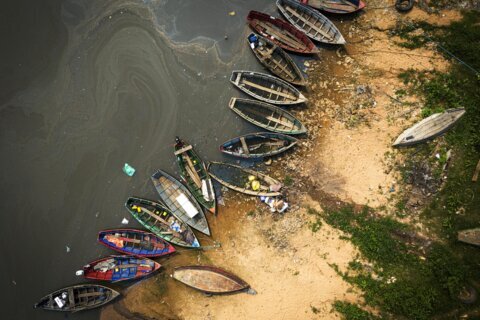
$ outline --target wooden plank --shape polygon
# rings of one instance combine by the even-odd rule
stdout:
[[[240,142],[241,140],[242,147],[244,150],[245,154],[249,155],[250,154],[249,149],[247,145],[244,137],[240,137]]]
[[[196,184],[198,188],[201,188],[201,179],[196,170],[195,167],[190,158],[186,153],[183,158],[184,158],[187,164],[187,166],[185,167],[189,175],[193,180],[195,184]]]
[[[310,21],[305,19],[305,17],[301,15],[289,6],[285,6],[285,9],[302,21],[317,32],[321,34],[325,37],[329,39],[334,40],[334,38],[326,32],[325,31],[320,29],[314,24]]]
[[[287,98],[292,100],[296,101],[298,98],[287,93],[281,92],[274,90],[271,89],[267,87],[262,86],[244,79],[242,82],[243,83],[252,87],[268,92]]]
[[[275,118],[271,116],[267,116],[266,119],[277,123],[282,125],[290,129],[293,129],[294,127],[295,126],[291,123],[285,122],[279,119]]]
[[[271,24],[267,22],[260,22],[259,20],[258,24],[264,28],[266,33],[267,33],[271,36],[276,37],[277,39],[282,41],[292,47],[296,49],[306,49],[307,47],[306,45],[294,38],[288,33],[284,33],[278,32],[276,28]]]
[[[91,297],[96,297],[105,295],[105,292],[100,292],[94,291],[96,292],[91,292],[81,293],[77,295],[78,298]]]
[[[267,62],[266,60],[267,64],[269,60],[271,62],[274,64],[290,77],[291,80],[295,80],[295,75],[290,72],[286,67],[288,66],[288,62],[287,61],[287,65],[283,66],[282,64],[275,60],[273,56],[271,54],[273,51],[273,49],[269,56],[267,52],[265,53],[261,50],[256,50],[256,52],[259,52],[262,57],[264,57],[265,60],[270,57],[270,58]]]
[[[476,168],[474,172],[474,174],[472,178],[472,182],[476,182],[478,179],[478,178],[480,171],[480,159],[477,164]]]
[[[189,145],[187,146],[186,146],[174,152],[174,155],[178,155],[183,153],[192,149],[192,147],[193,146]]]

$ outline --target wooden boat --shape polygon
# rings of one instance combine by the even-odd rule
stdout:
[[[458,108],[454,109],[449,109],[442,113],[436,113],[424,119],[402,133],[395,141],[393,147],[408,146],[421,143],[441,135],[448,131],[464,114],[465,112],[464,108]]]
[[[282,185],[280,182],[268,176],[256,171],[231,164],[219,162],[211,162],[208,167],[210,175],[221,184],[235,191],[254,196],[279,196],[282,194],[277,190],[281,190]],[[259,185],[256,190],[252,187],[253,181],[258,181]],[[252,182],[252,176],[254,179]]]
[[[140,198],[130,197],[125,204],[125,206],[130,213],[147,229],[163,239],[173,244],[185,247],[201,247],[195,235],[188,225],[168,209],[164,206],[156,202]]]
[[[147,276],[158,270],[161,266],[160,264],[147,258],[123,255],[125,256],[111,256],[94,261],[88,264],[83,267],[83,274],[85,278],[89,279],[116,282],[137,279]]]
[[[247,38],[247,40],[253,52],[262,65],[274,74],[284,80],[293,84],[301,86],[305,86],[306,82],[304,77],[301,71],[292,59],[284,50],[267,39],[252,32]]]
[[[287,111],[273,105],[259,101],[232,97],[229,103],[229,108],[241,117],[253,124],[265,129],[278,133],[295,135],[299,134],[303,134],[307,132],[306,128],[300,121]]]
[[[185,266],[181,267],[176,267],[173,272],[173,278],[181,282],[190,287],[209,294],[225,294],[247,290],[251,287],[247,283],[235,275],[222,269],[211,266]]]
[[[273,156],[286,151],[296,145],[298,141],[296,138],[290,136],[277,133],[265,132],[258,133],[254,133],[248,134],[234,138],[224,143],[220,147],[220,151],[226,154],[242,158],[259,158]]]
[[[247,17],[250,27],[259,34],[268,39],[278,46],[289,51],[302,54],[311,54],[318,53],[318,49],[312,41],[301,31],[282,19],[274,17],[264,13],[256,11],[250,11]]]
[[[301,3],[307,5],[316,9],[331,13],[342,14],[346,14],[356,12],[363,9],[365,7],[365,3],[360,0],[300,0]]]
[[[99,232],[98,237],[98,242],[114,250],[125,254],[146,257],[158,257],[170,254],[175,252],[175,248],[170,244],[158,236],[152,233],[140,230],[130,229],[112,229],[110,230],[104,230]]]
[[[471,229],[463,230],[458,232],[458,240],[465,243],[474,245],[479,246],[480,246],[480,228],[473,228],[475,229]]]
[[[303,32],[310,38],[320,42],[331,44],[345,44],[346,42],[339,30],[336,27],[329,19],[316,10],[300,3],[294,0],[277,0],[276,4],[280,11],[290,23]]]
[[[41,308],[46,310],[70,312],[75,312],[99,307],[104,305],[118,297],[120,294],[114,290],[104,286],[92,284],[82,284],[64,288],[56,291],[42,298],[39,302],[34,305],[34,308]]]
[[[286,81],[270,75],[262,73],[250,71],[239,71],[237,70],[232,72],[230,82],[235,85],[235,86],[249,95],[257,99],[268,103],[284,105],[292,105],[306,102],[307,100],[304,95],[293,86]]]
[[[216,214],[216,206],[215,191],[212,184],[210,176],[209,176],[204,163],[194,150],[192,146],[186,143],[180,138],[176,137],[175,142],[175,154],[182,178],[185,182],[187,187],[200,204],[214,215]]]
[[[163,203],[179,218],[191,227],[207,235],[211,235],[206,217],[200,206],[188,189],[180,182],[162,170],[159,170],[152,175],[151,179]]]

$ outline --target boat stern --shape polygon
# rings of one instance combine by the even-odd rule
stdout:
[[[306,103],[308,100],[301,92],[298,98],[298,102],[301,103]]]

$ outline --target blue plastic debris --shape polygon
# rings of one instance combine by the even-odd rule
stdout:
[[[134,175],[136,170],[131,166],[127,163],[125,163],[123,169],[123,171],[126,175],[130,176],[130,177]]]

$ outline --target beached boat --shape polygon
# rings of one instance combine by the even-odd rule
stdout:
[[[276,106],[264,102],[253,100],[232,97],[229,103],[229,108],[241,117],[251,123],[267,130],[279,133],[294,135],[303,134],[307,132],[305,126],[295,117],[290,113]]]
[[[277,133],[265,132],[258,133],[254,133],[248,134],[234,138],[224,143],[220,147],[220,151],[226,154],[242,158],[259,158],[273,156],[286,151],[296,145],[298,141],[296,138],[286,135]]]
[[[331,44],[345,44],[346,42],[343,36],[334,24],[326,17],[316,10],[308,6],[302,4],[294,0],[277,0],[276,4],[280,11],[290,23],[303,32],[310,38],[320,42]]]
[[[413,126],[406,130],[397,138],[393,144],[394,147],[408,146],[421,143],[439,136],[446,132],[463,116],[465,112],[464,108],[457,108],[455,109],[449,109],[442,113],[436,113],[424,119]]]
[[[158,257],[170,254],[175,252],[175,248],[170,244],[158,236],[152,233],[140,230],[130,229],[113,229],[109,230],[103,230],[98,233],[98,242],[116,251],[126,254],[144,257]]]
[[[247,42],[260,63],[271,72],[282,79],[293,84],[301,86],[305,86],[306,82],[302,73],[298,67],[292,59],[284,50],[267,39],[252,32],[247,38]]]
[[[480,246],[480,228],[473,228],[475,229],[471,229],[463,230],[458,232],[458,240],[465,243],[474,245],[479,246]]]
[[[175,215],[191,227],[209,236],[210,232],[207,220],[201,207],[190,192],[182,183],[165,172],[161,170],[159,170],[150,177],[162,201]]]
[[[75,312],[99,307],[104,305],[113,300],[120,295],[117,291],[104,286],[92,284],[82,284],[64,288],[56,291],[42,298],[39,302],[34,305],[34,308],[40,308],[53,311]]]
[[[283,105],[290,105],[303,103],[307,101],[304,95],[293,86],[286,81],[270,75],[262,73],[250,71],[242,71],[236,70],[232,72],[230,82],[249,95],[259,100],[269,103]]]
[[[279,191],[282,186],[281,182],[257,171],[241,167],[236,165],[219,162],[210,162],[207,169],[208,169],[211,176],[221,184],[235,191],[254,196],[280,196],[281,194]]]
[[[300,0],[301,3],[307,5],[316,9],[331,13],[342,14],[346,14],[356,12],[363,9],[365,7],[365,3],[360,0]]]
[[[182,267],[176,267],[173,272],[172,277],[190,287],[209,294],[223,294],[237,292],[247,290],[251,287],[248,284],[237,276],[220,268],[211,266],[184,266]]]
[[[88,264],[83,267],[83,274],[86,279],[98,280],[116,282],[137,279],[147,276],[158,270],[161,266],[160,264],[147,258],[123,255],[125,256],[111,256],[94,261]]]
[[[188,225],[174,214],[172,211],[159,203],[144,199],[132,197],[130,197],[125,204],[125,206],[130,213],[147,229],[163,239],[173,244],[185,247],[199,247],[200,245],[195,235]]]
[[[258,33],[282,48],[289,51],[302,54],[311,54],[318,53],[318,49],[308,36],[307,36],[301,31],[282,19],[274,17],[264,13],[256,11],[250,11],[247,17],[250,27]]]
[[[180,138],[176,137],[175,142],[175,154],[182,178],[185,182],[187,187],[200,204],[214,215],[216,214],[216,206],[215,191],[212,184],[211,179],[207,172],[205,164],[194,150],[192,146],[188,144]]]

